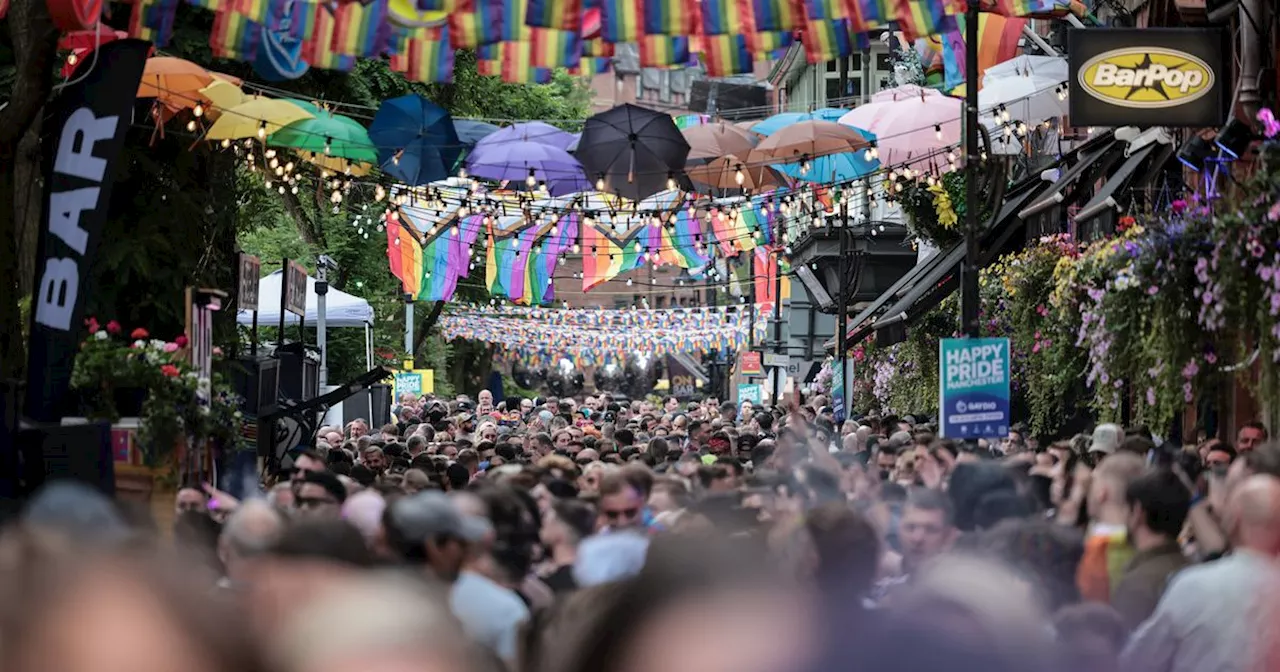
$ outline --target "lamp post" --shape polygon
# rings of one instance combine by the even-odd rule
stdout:
[[[966,253],[961,273],[961,330],[968,337],[979,337],[979,218],[978,213],[979,183],[978,76],[979,0],[968,0],[965,16],[965,78],[966,84],[963,125],[964,139],[964,156],[966,209],[964,227]]]

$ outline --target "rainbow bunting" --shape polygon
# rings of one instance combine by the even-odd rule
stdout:
[[[388,242],[388,257],[393,275],[401,281],[403,291],[416,299],[422,288],[423,264],[423,252],[421,244],[417,237],[400,225],[398,217],[390,213],[386,218],[386,230]]]
[[[778,256],[765,247],[760,247],[755,250],[753,257],[754,300],[757,306],[772,305],[777,301]]]
[[[302,52],[303,59],[316,68],[349,71],[354,67],[355,60],[353,56],[341,54],[334,51],[332,47],[335,28],[334,16],[324,4],[316,3],[314,11],[314,26],[310,39],[304,42]]]
[[[753,14],[757,31],[792,31],[798,29],[803,18],[803,7],[804,0],[752,0]]]
[[[808,22],[818,19],[831,21],[848,18],[849,8],[844,0],[804,0],[804,9]]]
[[[529,265],[533,270],[533,287],[543,289],[538,302],[544,304],[554,299],[554,286],[551,281],[561,256],[567,252],[578,238],[579,230],[578,215],[571,213],[561,218],[551,229],[551,233],[543,243],[536,262]]]
[[[227,0],[187,0],[187,3],[193,6],[216,12],[226,11],[228,8]]]
[[[210,37],[210,45],[213,56],[221,58],[250,60],[255,56],[261,36],[261,26],[247,19],[241,15],[229,12],[219,12],[214,15],[213,27]]]
[[[750,11],[751,3],[747,0],[705,0],[701,10],[703,34],[707,36],[724,35],[739,35],[744,33],[744,8]]]
[[[527,0],[500,0],[502,15],[500,19],[502,25],[501,32],[501,40],[512,42],[528,40],[529,28],[526,24],[527,10]]]
[[[888,4],[889,0],[844,0],[846,16],[851,20],[851,30],[855,33],[863,33],[885,27],[892,19],[893,14]]]
[[[954,25],[954,21],[946,13],[944,4],[935,0],[893,0],[894,14],[900,29],[909,43],[920,37],[938,34],[944,32]]]
[[[334,29],[331,47],[334,53],[364,58],[371,58],[379,56],[385,37],[381,33],[381,28],[386,23],[388,0],[373,0],[368,4],[353,2],[341,4],[334,15]]]
[[[532,57],[532,49],[530,44],[526,42],[503,42],[498,45],[499,57],[497,63],[498,69],[497,73],[487,72],[481,74],[499,74],[504,82],[513,83],[550,83],[554,72],[552,68],[538,66]]]
[[[582,55],[582,39],[579,31],[573,31],[534,27],[529,29],[531,33],[529,44],[531,55],[531,63],[535,66],[545,68],[569,67],[578,65]]]
[[[978,67],[980,80],[987,69],[1016,55],[1023,28],[1029,20],[1022,18],[1010,18],[997,14],[984,12],[979,15]],[[958,16],[956,28],[935,39],[940,40],[945,78],[944,88],[952,89],[965,83],[966,50],[965,33],[965,16]]]
[[[461,0],[458,10],[450,14],[449,21],[451,35],[455,48],[474,49],[483,45],[495,44],[503,40],[503,0]]]
[[[408,80],[422,83],[451,82],[453,77],[454,51],[451,45],[448,25],[423,30],[425,35],[409,40],[405,55],[408,68],[403,70]],[[393,59],[400,58],[397,54]]]
[[[824,63],[831,60],[845,57],[852,53],[853,44],[850,38],[850,24],[848,19],[842,19],[834,21],[813,19],[812,16],[806,25],[803,44],[808,62],[812,64]]]
[[[639,59],[641,67],[665,68],[675,66],[684,66],[690,62],[690,42],[688,37],[676,37],[664,35],[643,35],[639,42]]]
[[[576,32],[581,32],[582,0],[528,0],[527,11],[525,21],[529,26]]]
[[[613,43],[626,42],[637,42],[643,33],[643,12],[640,0],[601,0],[601,37],[607,42]]]
[[[982,8],[1010,17],[1022,17],[1039,14],[1051,14],[1061,10],[1075,14],[1077,9],[1071,6],[1079,4],[1086,14],[1087,8],[1076,0],[1058,2],[1054,0],[984,0]]]
[[[611,57],[615,55],[615,45],[598,38],[583,40],[583,56],[607,57]]]
[[[416,6],[419,11],[440,12],[454,12],[458,10],[459,0],[416,0]]]
[[[644,32],[651,35],[688,36],[695,34],[701,20],[699,16],[699,0],[643,0]]]
[[[760,31],[762,32],[747,33],[748,47],[753,54],[770,54],[790,47],[794,40],[794,33],[787,31]]]
[[[702,62],[709,77],[719,77],[751,73],[754,65],[751,52],[748,48],[746,37],[740,34],[704,36]]]
[[[701,219],[689,209],[682,209],[676,213],[676,221],[674,227],[664,231],[663,241],[666,247],[671,250],[679,257],[675,265],[688,269],[700,268],[706,266],[710,261],[709,257],[701,251],[704,241]]]
[[[584,57],[579,60],[579,64],[575,67],[570,69],[570,74],[586,77],[590,77],[600,74],[609,72],[612,67],[612,59],[608,57]]]

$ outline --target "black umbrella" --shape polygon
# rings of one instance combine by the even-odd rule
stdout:
[[[602,191],[638,201],[669,188],[669,183],[674,180],[676,185],[688,183],[682,172],[690,147],[670,116],[630,104],[625,104],[587,118],[575,155],[583,166],[589,181],[603,187]]]

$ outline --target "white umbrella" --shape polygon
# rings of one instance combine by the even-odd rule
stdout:
[[[883,91],[875,95],[870,103],[858,107],[841,117],[839,123],[870,131],[877,136],[877,145],[882,166],[898,166],[909,163],[918,169],[922,166],[947,166],[945,151],[958,145],[961,137],[960,129],[961,101],[927,88],[907,85]]]
[[[998,127],[1006,122],[1015,128],[1019,121],[1031,127],[1045,120],[1066,116],[1068,112],[1067,93],[1067,68],[1065,59],[1039,56],[1021,56],[988,69],[983,80],[983,87],[979,93],[979,107],[985,124],[989,119]]]

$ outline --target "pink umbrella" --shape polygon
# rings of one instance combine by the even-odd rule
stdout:
[[[871,102],[856,108],[840,118],[839,123],[868,130],[876,135],[881,166],[892,167],[911,163],[915,169],[922,169],[929,166],[945,167],[949,164],[945,154],[951,149],[956,149],[961,137],[962,102],[931,89],[908,85],[879,92],[873,96]]]

